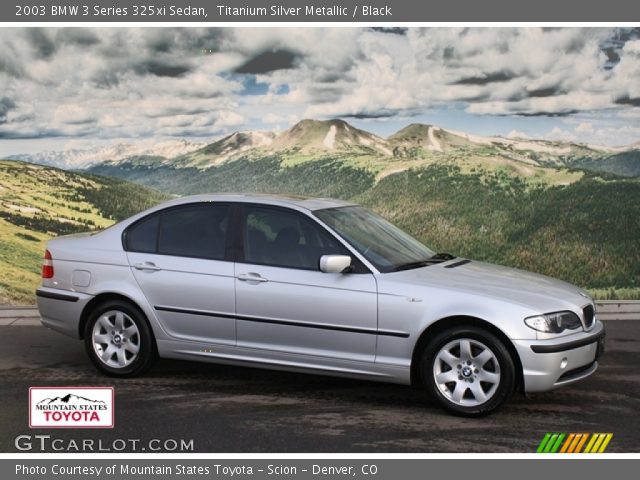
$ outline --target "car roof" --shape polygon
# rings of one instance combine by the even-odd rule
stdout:
[[[181,197],[164,203],[157,206],[160,207],[200,202],[223,202],[252,203],[268,205],[287,206],[293,206],[311,211],[317,210],[355,205],[354,203],[336,199],[326,198],[317,198],[301,196],[269,194],[223,193],[225,194],[204,194]]]

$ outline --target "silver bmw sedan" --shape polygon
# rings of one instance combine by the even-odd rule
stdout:
[[[455,414],[474,416],[488,414],[506,402],[513,392],[542,392],[583,379],[595,372],[604,346],[604,327],[595,315],[594,302],[586,292],[574,286],[545,276],[434,252],[387,221],[357,205],[339,200],[277,196],[228,194],[185,197],[158,205],[100,232],[59,237],[48,242],[42,270],[42,284],[36,293],[43,325],[84,341],[90,360],[106,375],[126,377],[142,374],[160,357],[314,373],[423,386],[429,398]]]

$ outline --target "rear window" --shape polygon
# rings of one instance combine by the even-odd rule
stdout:
[[[192,205],[170,209],[153,215],[134,224],[128,229],[125,238],[126,250],[137,252],[221,260],[225,258],[229,206],[223,205],[206,205]]]
[[[159,215],[153,215],[133,225],[127,232],[126,238],[127,250],[132,251],[146,253],[156,253],[156,243],[159,220]]]
[[[173,209],[161,214],[161,222],[159,232],[158,253],[168,255],[193,257],[213,259],[223,259],[225,255],[225,243],[227,227],[228,207],[223,206],[204,205]]]

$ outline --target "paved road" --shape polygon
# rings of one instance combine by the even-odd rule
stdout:
[[[100,376],[86,360],[82,344],[37,326],[0,326],[0,452],[15,452],[14,437],[21,434],[48,434],[64,440],[89,438],[100,439],[108,446],[114,438],[151,439],[193,439],[195,451],[210,452],[532,452],[546,431],[581,432],[614,432],[608,452],[640,452],[640,321],[607,321],[607,352],[596,375],[585,382],[552,392],[524,397],[517,396],[500,412],[484,419],[466,419],[450,416],[427,402],[419,390],[407,387],[325,377],[163,360],[146,377],[129,380],[115,380]],[[116,390],[116,429],[110,430],[29,430],[27,417],[28,387],[44,385],[114,385]]]

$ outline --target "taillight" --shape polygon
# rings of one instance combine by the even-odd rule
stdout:
[[[48,249],[46,250],[44,256],[42,267],[42,278],[46,279],[53,278],[54,274],[53,261],[51,254]]]

